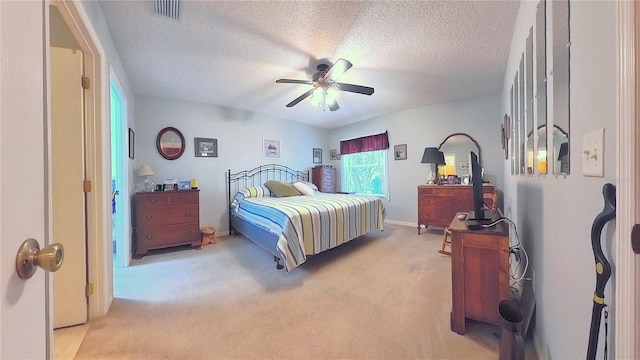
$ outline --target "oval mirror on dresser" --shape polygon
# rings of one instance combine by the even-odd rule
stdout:
[[[441,172],[445,177],[448,175],[455,175],[459,177],[462,177],[470,174],[469,163],[469,155],[470,151],[474,151],[478,155],[479,163],[482,164],[482,160],[481,149],[477,141],[467,134],[465,133],[453,133],[445,138],[439,146],[438,149],[444,153],[446,165],[444,167]]]
[[[156,143],[157,149],[162,157],[168,160],[174,160],[180,157],[183,153],[185,149],[185,140],[181,132],[175,128],[171,127],[166,127],[159,132],[157,136]]]

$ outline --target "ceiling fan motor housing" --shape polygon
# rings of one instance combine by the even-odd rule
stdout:
[[[313,81],[317,83],[320,79],[324,79],[325,76],[330,68],[330,66],[326,64],[320,64],[316,66],[317,71],[313,76]]]

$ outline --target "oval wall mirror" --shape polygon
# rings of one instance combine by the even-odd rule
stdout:
[[[175,128],[171,127],[166,127],[159,132],[157,136],[156,143],[157,149],[161,156],[166,159],[170,160],[174,160],[178,158],[183,154],[185,147],[185,141],[183,136],[181,132]]]
[[[465,133],[455,133],[446,137],[439,146],[438,149],[443,152],[445,156],[446,168],[444,171],[444,175],[448,175],[452,174],[460,176],[470,175],[469,152],[474,151],[478,156],[479,163],[482,164],[482,158],[480,146],[475,139]]]

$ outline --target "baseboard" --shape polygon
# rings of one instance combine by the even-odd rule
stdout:
[[[416,229],[419,227],[416,224],[416,223],[407,222],[395,220],[384,220],[384,223],[387,224],[397,225],[411,227],[412,227]]]

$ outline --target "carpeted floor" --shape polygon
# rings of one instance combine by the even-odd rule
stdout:
[[[387,225],[384,232],[362,237],[325,253],[310,257],[306,263],[290,272],[276,269],[272,258],[248,240],[241,236],[219,238],[217,244],[208,245],[199,250],[184,248],[159,252],[134,261],[131,267],[115,271],[116,298],[107,316],[89,323],[87,334],[76,355],[76,359],[497,359],[499,343],[497,326],[469,321],[464,337],[449,329],[451,298],[450,258],[438,253],[442,232],[428,231],[418,236],[415,228]],[[526,358],[536,359],[530,345]]]

